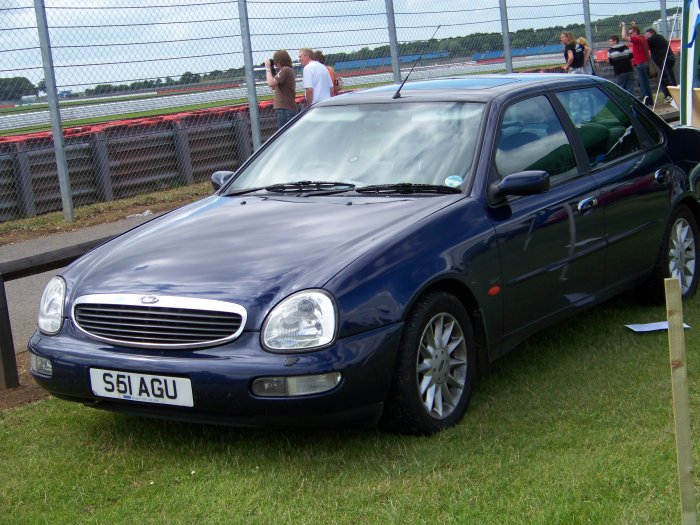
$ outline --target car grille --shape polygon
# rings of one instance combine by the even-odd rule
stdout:
[[[73,305],[73,319],[77,327],[86,334],[97,339],[127,346],[169,348],[193,348],[216,345],[235,339],[243,330],[246,318],[245,309],[239,305],[221,301],[175,297],[100,294],[79,297]]]

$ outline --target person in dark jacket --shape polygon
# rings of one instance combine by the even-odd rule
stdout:
[[[608,51],[608,61],[613,67],[615,78],[615,83],[633,95],[634,89],[634,76],[632,64],[632,55],[629,49],[624,43],[620,43],[618,35],[613,35],[607,40],[610,47]]]
[[[656,32],[653,28],[646,28],[645,34],[652,59],[663,73],[660,80],[661,88],[667,103],[671,103],[673,99],[666,86],[677,86],[678,83],[675,77],[674,68],[676,60],[674,53],[670,48],[668,40],[664,37]]]

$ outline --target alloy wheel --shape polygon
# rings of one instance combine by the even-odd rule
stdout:
[[[673,225],[670,233],[669,242],[669,272],[671,277],[679,279],[681,286],[682,295],[685,295],[692,285],[695,274],[696,266],[696,242],[691,225],[683,217],[679,217]]]
[[[431,319],[425,328],[420,340],[420,346],[417,358],[417,382],[423,406],[430,416],[436,419],[444,419],[452,413],[462,397],[464,393],[467,376],[467,346],[464,334],[460,325],[454,317],[447,313],[440,313]]]

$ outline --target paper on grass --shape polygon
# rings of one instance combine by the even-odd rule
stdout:
[[[662,322],[658,322],[641,324],[630,324],[625,326],[636,332],[647,332],[664,330],[668,330],[668,324],[667,320]],[[684,323],[684,328],[691,328],[690,326]]]

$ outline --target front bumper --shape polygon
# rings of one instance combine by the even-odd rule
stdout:
[[[261,350],[258,332],[245,332],[235,341],[218,347],[194,350],[147,350],[113,346],[91,339],[75,329],[71,321],[66,321],[61,332],[53,337],[36,332],[29,342],[29,352],[51,360],[53,372],[51,378],[34,373],[36,381],[56,397],[85,403],[90,406],[120,412],[177,420],[245,426],[306,426],[310,425],[333,426],[354,423],[377,423],[391,382],[402,324],[395,324],[339,340],[332,346],[316,352],[280,355]],[[93,393],[90,383],[90,368],[147,374],[186,377],[191,381],[194,407],[175,407],[149,403],[102,398]],[[333,389],[324,393],[295,397],[258,397],[251,392],[251,385],[256,378],[271,376],[302,376],[340,371],[343,380]]]

